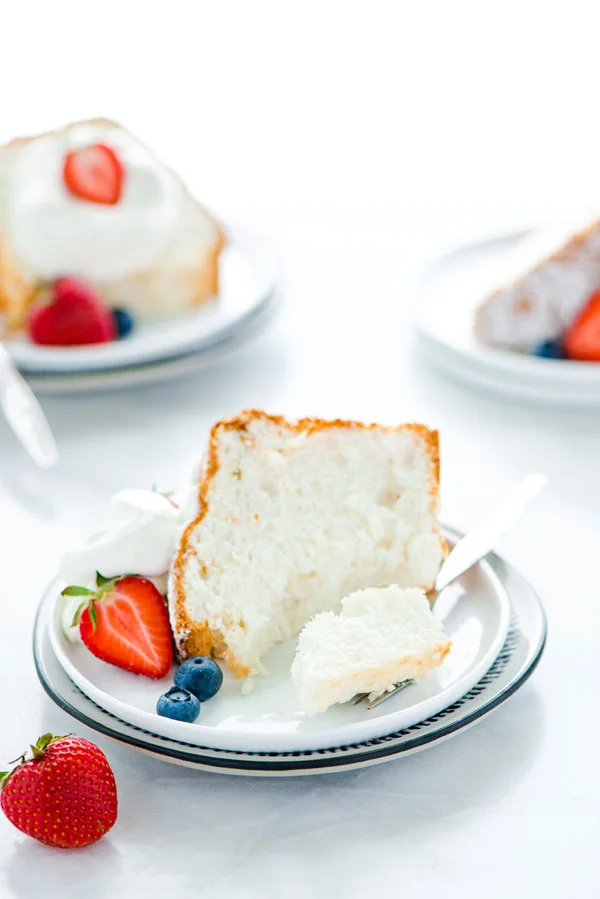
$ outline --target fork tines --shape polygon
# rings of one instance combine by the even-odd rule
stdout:
[[[397,694],[402,690],[413,683],[414,683],[414,679],[406,679],[406,680],[399,682],[393,689],[382,694],[369,702],[368,699],[371,693],[358,693],[350,702],[354,705],[362,704],[366,705],[367,710],[371,710]]]

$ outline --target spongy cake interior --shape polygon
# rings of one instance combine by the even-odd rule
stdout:
[[[214,427],[205,476],[200,492],[201,517],[184,534],[171,576],[170,605],[175,637],[182,655],[211,652],[225,658],[239,675],[261,671],[261,658],[275,644],[293,635],[316,613],[336,608],[344,596],[360,588],[392,584],[431,587],[444,554],[436,518],[438,476],[437,435],[418,425],[389,429],[307,420],[294,425],[259,413],[248,413]]]
[[[314,617],[301,632],[292,671],[292,678],[296,686],[303,709],[310,714],[323,711],[332,704],[347,701],[358,693],[370,693],[374,698],[402,680],[421,677],[442,662],[450,647],[450,641],[444,634],[440,622],[436,619],[422,589],[390,587],[358,591],[343,599],[341,613],[325,612]]]

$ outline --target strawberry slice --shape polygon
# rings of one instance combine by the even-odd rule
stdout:
[[[591,295],[586,304],[580,311],[566,333],[564,340],[564,347],[567,357],[576,360],[583,361],[600,362],[600,289]]]
[[[156,679],[164,677],[170,669],[173,659],[172,636],[167,609],[162,596],[153,584],[147,579],[130,575],[120,578],[108,580],[99,575],[97,592],[90,591],[80,587],[67,587],[62,595],[81,596],[85,599],[78,613],[81,640],[95,656],[118,667]]]
[[[124,179],[124,168],[116,152],[110,147],[104,144],[96,144],[66,153],[63,169],[63,179],[68,191],[77,198],[91,202],[107,205],[116,205],[120,200]]]

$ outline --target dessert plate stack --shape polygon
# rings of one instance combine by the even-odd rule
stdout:
[[[372,710],[346,703],[314,717],[306,717],[301,711],[290,680],[289,670],[295,645],[293,640],[274,649],[266,661],[271,677],[259,679],[249,695],[242,694],[239,681],[227,674],[219,695],[203,705],[199,721],[190,724],[156,716],[156,699],[172,682],[172,676],[156,682],[100,662],[81,645],[68,642],[60,628],[58,597],[62,585],[54,580],[41,602],[34,633],[34,656],[38,675],[46,692],[64,710],[89,727],[131,747],[163,760],[205,770],[269,776],[320,773],[372,764],[423,749],[471,726],[505,701],[528,679],[543,651],[546,629],[545,616],[537,596],[520,574],[493,553],[442,593],[434,608],[454,646],[442,667]],[[446,530],[450,542],[461,536]]]
[[[419,349],[423,356],[432,366],[475,390],[484,390],[511,400],[557,407],[588,409],[600,406],[600,364],[549,359],[491,348],[479,343],[474,336],[475,309],[493,289],[504,283],[524,240],[537,234],[532,229],[508,232],[460,245],[433,260],[422,273],[416,288],[414,322]]]
[[[277,305],[278,265],[274,251],[264,239],[242,229],[229,229],[228,243],[220,258],[220,297],[183,316],[140,323],[132,336],[124,340],[95,346],[69,347],[53,347],[37,346],[22,336],[5,344],[16,365],[37,392],[83,392],[159,381],[197,370],[228,354],[257,334],[269,321]]]

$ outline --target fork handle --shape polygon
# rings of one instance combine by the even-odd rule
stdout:
[[[438,593],[459,577],[494,549],[498,540],[523,514],[530,504],[541,491],[547,483],[547,477],[540,473],[529,473],[518,486],[493,512],[488,515],[480,525],[471,531],[456,544],[440,568],[434,588]]]

